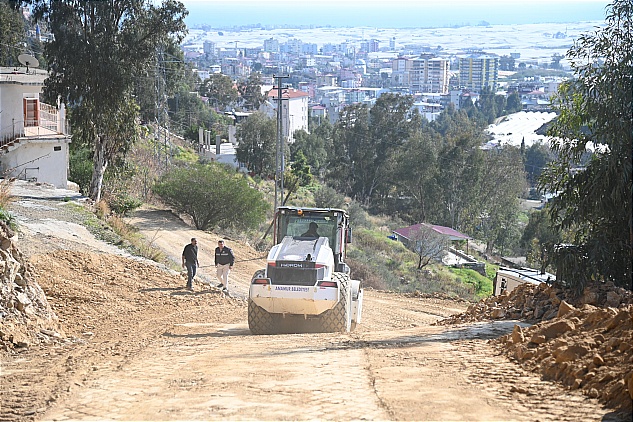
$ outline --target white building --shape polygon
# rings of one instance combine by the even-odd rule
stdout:
[[[282,109],[281,113],[282,125],[282,135],[290,142],[294,142],[294,131],[301,130],[308,131],[308,101],[309,95],[302,91],[291,88],[283,88],[281,97]],[[268,100],[262,105],[261,110],[266,113],[269,117],[276,118],[277,109],[278,89],[274,87],[268,94]]]
[[[71,139],[63,105],[56,107],[40,102],[40,96],[47,73],[38,69],[23,69],[16,72],[14,68],[0,68],[0,172],[3,177],[14,177],[20,179],[52,184],[56,187],[66,189],[68,184],[69,146]]]
[[[438,93],[444,94],[448,92],[449,82],[448,72],[449,68],[449,60],[435,57],[431,58],[422,57],[411,60],[410,81],[411,92]]]

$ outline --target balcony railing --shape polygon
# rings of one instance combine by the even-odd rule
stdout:
[[[39,109],[38,118],[28,118],[24,120],[13,119],[9,125],[0,128],[0,147],[10,144],[22,138],[28,139],[29,138],[44,137],[58,135],[70,135],[69,125],[65,117],[64,109],[60,110],[50,105],[38,101]]]

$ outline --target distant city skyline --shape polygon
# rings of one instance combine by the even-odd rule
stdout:
[[[418,27],[440,27],[466,25],[476,25],[486,22],[493,25],[556,22],[575,22],[604,20],[607,1],[587,0],[543,0],[521,1],[493,0],[449,0],[439,3],[432,0],[393,0],[389,1],[363,0],[322,0],[318,1],[274,0],[264,2],[249,0],[181,0],[190,12],[186,20],[188,26],[193,27],[204,25],[215,27],[228,27],[260,24],[264,26],[289,25],[303,25],[343,27],[360,26],[391,28]]]

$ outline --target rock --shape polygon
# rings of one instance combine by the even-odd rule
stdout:
[[[543,335],[538,333],[535,333],[531,338],[530,342],[538,344],[542,344],[546,342],[547,340],[546,336]]]
[[[558,349],[554,350],[553,354],[556,360],[556,363],[561,363],[565,362],[574,361],[588,353],[588,349],[586,347],[578,345],[573,345],[566,347],[562,347]]]
[[[492,312],[491,317],[492,315],[492,318],[500,319],[504,317],[506,313],[504,309],[500,308],[495,308]]]
[[[546,339],[550,339],[555,338],[567,332],[575,329],[574,325],[571,321],[563,320],[562,321],[558,321],[542,326],[538,333],[539,334],[545,336]]]
[[[606,300],[605,305],[611,307],[617,308],[620,304],[621,302],[621,298],[619,294],[614,291],[608,291],[606,295]]]
[[[609,372],[610,373],[606,373],[599,382],[605,384],[615,379],[615,375],[613,373]]]
[[[526,389],[526,388],[514,385],[514,386],[511,387],[510,391],[513,392],[517,392],[522,394],[526,394],[530,391]]]
[[[633,372],[630,372],[625,378],[625,379],[627,386],[629,395],[632,400],[633,400]]]
[[[0,243],[0,249],[6,251],[10,249],[12,244],[11,240],[7,238],[4,238]]]
[[[592,361],[596,367],[602,366],[604,364],[604,360],[601,356],[596,354],[595,356],[594,354]]]
[[[543,315],[545,312],[545,311],[542,306],[538,305],[536,305],[536,306],[533,313],[533,318],[536,319],[540,319]]]
[[[14,344],[16,348],[26,348],[30,346],[30,343],[28,339],[24,337],[20,336],[21,337],[15,338],[13,340],[13,344]]]
[[[614,318],[608,323],[606,327],[607,331],[611,330],[617,327],[619,327],[623,325],[630,327],[631,325],[631,316],[628,312],[622,311],[623,312],[618,312],[618,314],[614,316]]]
[[[550,320],[556,317],[557,313],[557,312],[556,308],[549,308],[545,313],[542,318],[544,320]]]
[[[513,331],[511,335],[512,342],[515,344],[519,343],[523,343],[525,341],[525,337],[523,333],[522,329],[519,325],[515,325]]]
[[[518,360],[523,360],[526,353],[528,349],[524,345],[520,345],[515,349],[514,354],[515,358]]]
[[[560,304],[558,310],[557,317],[562,317],[576,310],[577,309],[565,301],[563,299]]]
[[[581,297],[581,302],[585,304],[595,305],[599,305],[600,299],[599,294],[591,289],[590,287],[586,287],[583,292],[582,299]]]
[[[15,278],[14,281],[18,286],[25,287],[27,284],[23,277],[18,273],[19,274],[15,274]]]
[[[53,330],[46,329],[42,328],[40,331],[41,333],[51,337],[58,338],[62,337],[61,336],[59,333]]]

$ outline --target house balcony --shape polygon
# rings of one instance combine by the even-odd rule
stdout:
[[[21,142],[42,139],[53,139],[66,138],[70,136],[70,127],[65,116],[65,109],[63,105],[59,109],[44,103],[37,101],[37,105],[34,110],[30,108],[21,116],[24,120],[12,119],[11,123],[0,128],[0,148],[5,150],[11,146]]]

